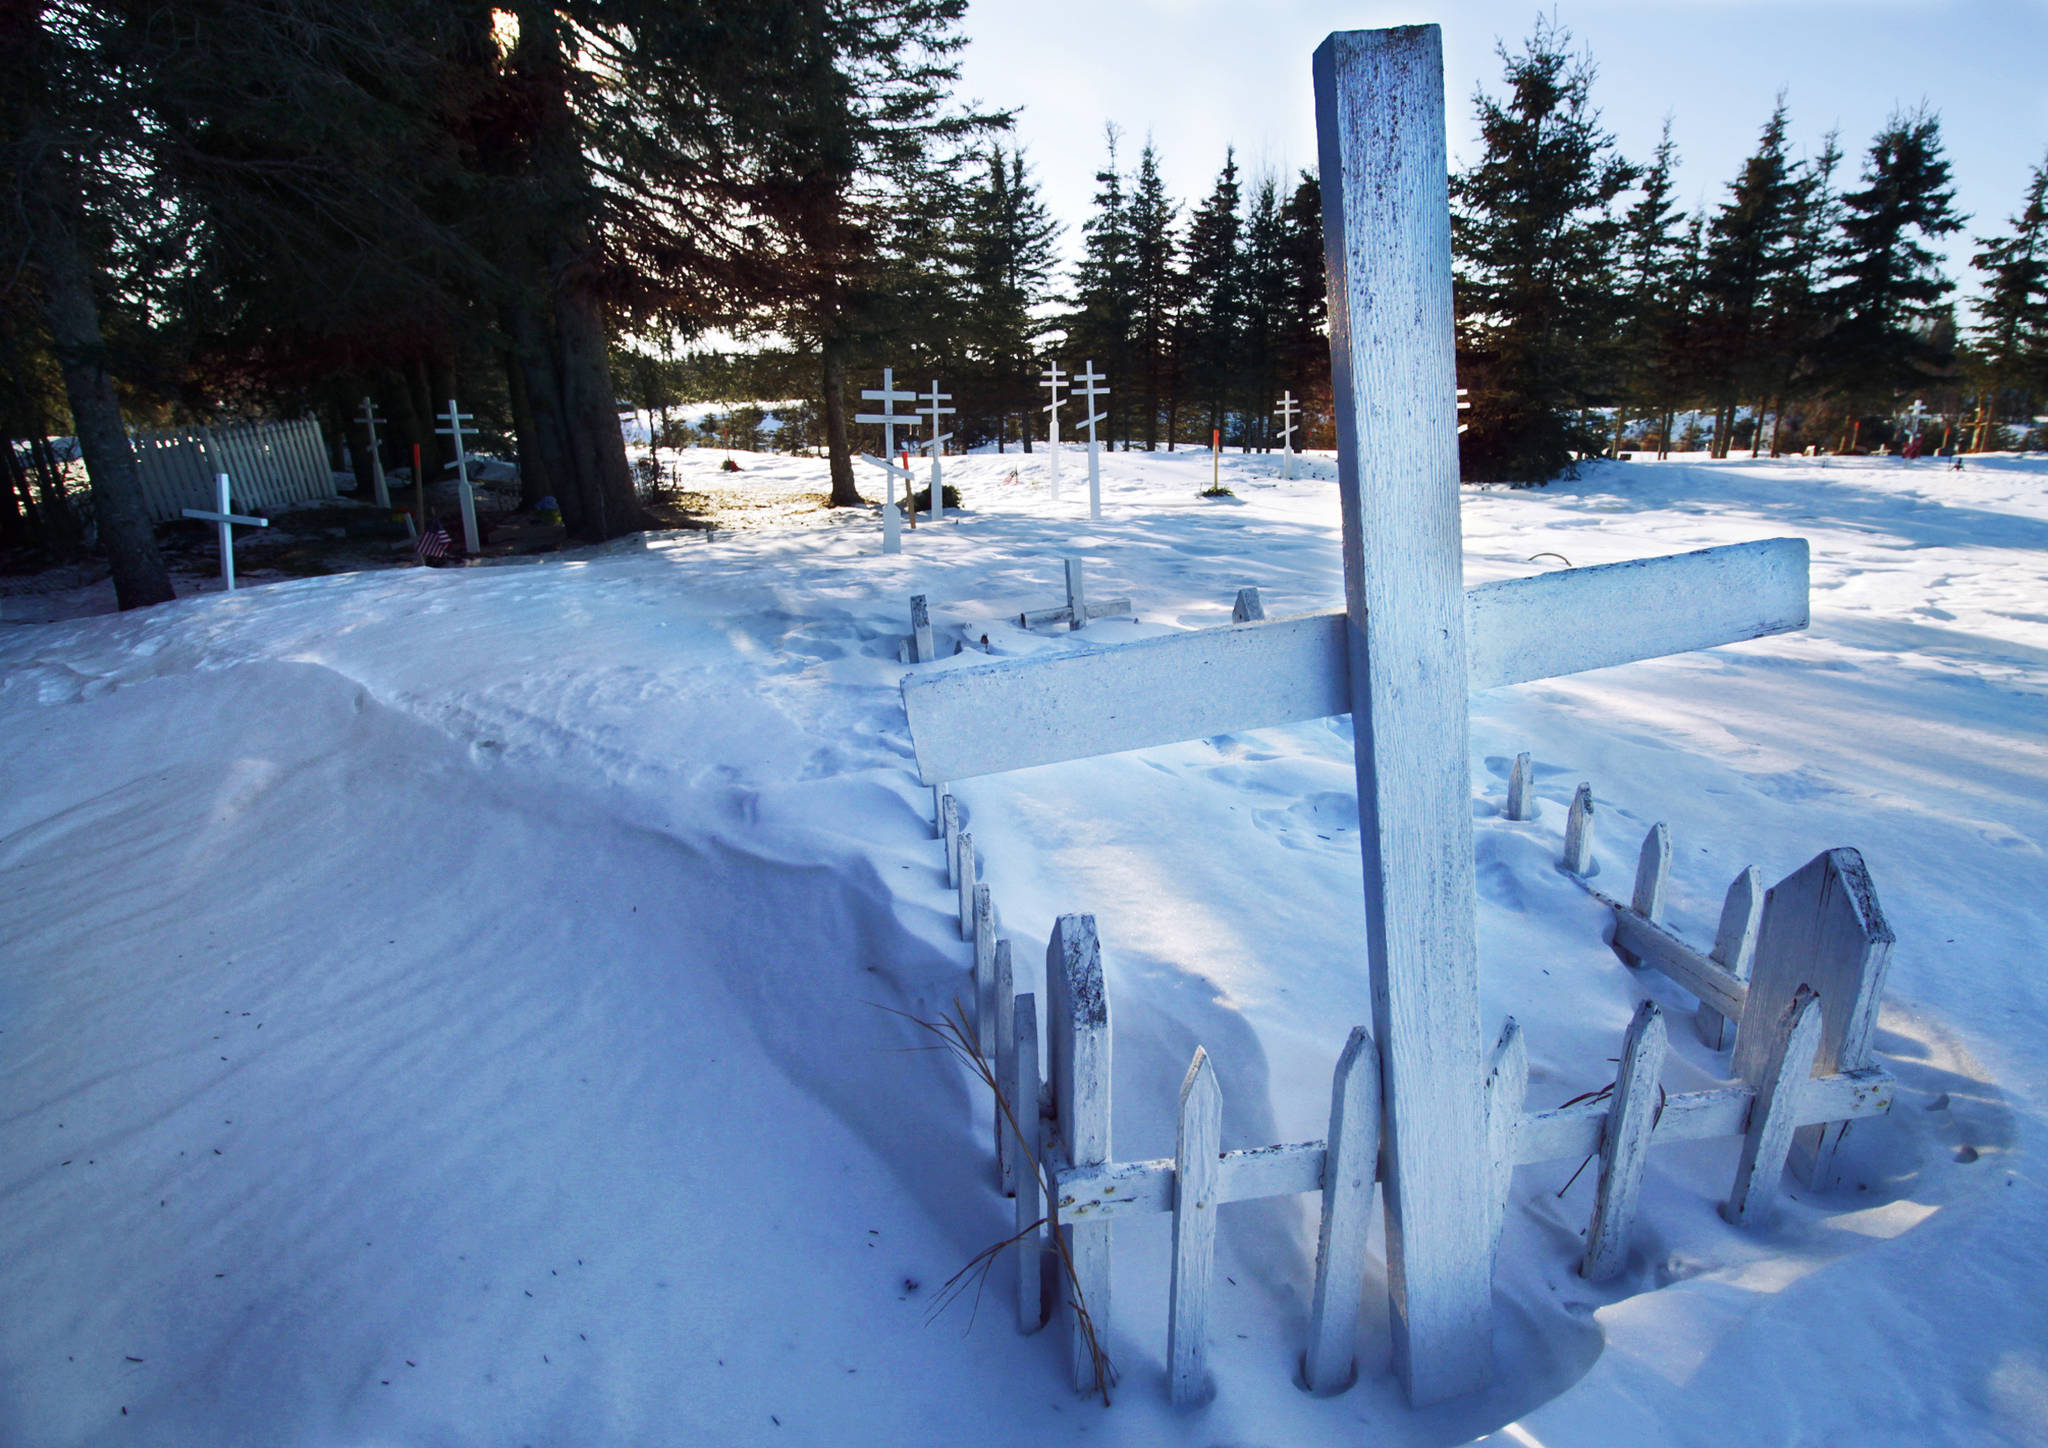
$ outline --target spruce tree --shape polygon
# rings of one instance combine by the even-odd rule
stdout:
[[[1589,58],[1567,54],[1569,34],[1542,19],[1518,55],[1499,47],[1508,94],[1504,102],[1474,94],[1485,154],[1477,164],[1451,178],[1461,372],[1474,405],[1460,456],[1465,477],[1538,484],[1573,468],[1575,453],[1599,449],[1605,441],[1583,421],[1586,409],[1600,400],[1602,348],[1615,316],[1613,264],[1620,225],[1610,208],[1635,173],[1618,155],[1589,98],[1594,72]]]
[[[1225,163],[1210,194],[1192,213],[1184,242],[1185,260],[1180,276],[1180,302],[1175,351],[1187,398],[1204,411],[1209,428],[1222,430],[1242,341],[1244,288],[1239,243],[1241,230],[1240,189],[1233,148],[1227,148]]]
[[[1792,236],[1797,190],[1786,147],[1787,111],[1782,94],[1751,156],[1746,159],[1728,197],[1714,215],[1708,229],[1701,342],[1706,347],[1706,367],[1714,408],[1713,457],[1726,457],[1732,442],[1735,415],[1741,402],[1756,400],[1778,373],[1770,344],[1783,330],[1773,325],[1770,302],[1783,295],[1785,277],[1798,266]],[[1761,415],[1752,418],[1752,428],[1761,426]]]
[[[1866,158],[1863,188],[1843,195],[1839,245],[1828,300],[1836,321],[1825,345],[1828,370],[1856,419],[1865,410],[1889,412],[1906,391],[1927,386],[1952,359],[1952,350],[1943,346],[1937,325],[1946,314],[1941,302],[1953,289],[1926,243],[1960,231],[1965,219],[1955,214],[1948,161],[1943,156],[1937,117],[1924,113],[1895,116],[1873,141]]]
[[[1255,187],[1245,224],[1242,257],[1242,339],[1237,370],[1238,403],[1244,417],[1238,440],[1245,449],[1270,447],[1275,424],[1274,407],[1280,392],[1290,286],[1285,249],[1286,232],[1277,179],[1269,173]]]
[[[1297,446],[1305,446],[1311,418],[1324,419],[1329,408],[1330,358],[1327,331],[1326,271],[1322,226],[1322,207],[1319,181],[1315,173],[1304,171],[1281,212],[1280,263],[1285,279],[1285,305],[1279,342],[1281,375],[1302,406],[1302,436],[1296,439]]]
[[[1661,416],[1671,405],[1670,381],[1663,366],[1672,332],[1682,323],[1681,298],[1675,284],[1683,267],[1682,213],[1672,204],[1677,153],[1669,118],[1641,185],[1641,196],[1626,212],[1621,234],[1617,283],[1626,308],[1616,338],[1615,366],[1618,380],[1612,446],[1618,453],[1630,420],[1643,416]]]
[[[1162,411],[1173,407],[1175,399],[1173,336],[1177,304],[1175,218],[1178,208],[1167,196],[1155,147],[1148,138],[1140,157],[1129,213],[1133,263],[1133,357],[1139,425],[1146,450],[1158,447]]]
[[[981,177],[967,187],[960,229],[963,293],[959,321],[968,361],[981,385],[979,402],[995,414],[998,438],[1002,437],[1005,417],[1017,413],[1027,443],[1038,396],[1032,364],[1039,342],[1052,326],[1043,316],[1060,227],[1050,217],[1019,150],[1004,154],[999,145],[990,145]]]
[[[1974,336],[1982,379],[1979,402],[1979,419],[1973,450],[1985,450],[1999,420],[2006,417],[2032,418],[2037,400],[2048,393],[2048,161],[2034,168],[2021,212],[2010,220],[2008,236],[1979,239],[1972,265],[1985,275],[1985,294],[1977,308],[1979,320]]]
[[[1110,386],[1108,437],[1129,439],[1135,377],[1132,366],[1137,321],[1136,292],[1137,259],[1130,209],[1117,159],[1118,129],[1111,123],[1105,127],[1108,156],[1104,168],[1096,173],[1095,209],[1083,223],[1084,251],[1074,273],[1074,307],[1064,323],[1070,351],[1081,361],[1094,360]]]

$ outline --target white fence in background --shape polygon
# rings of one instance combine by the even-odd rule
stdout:
[[[286,422],[134,431],[130,433],[147,512],[152,523],[178,518],[186,507],[208,508],[215,499],[215,474],[229,474],[235,503],[241,507],[273,507],[337,494],[319,422],[310,416]]]

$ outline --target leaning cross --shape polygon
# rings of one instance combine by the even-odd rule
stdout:
[[[1467,693],[1798,629],[1808,622],[1806,543],[1779,539],[1463,588],[1446,150],[1439,28],[1423,26],[1333,34],[1315,54],[1347,609],[908,678],[902,688],[922,780],[928,783],[1349,713],[1354,717],[1369,968],[1383,1079],[1387,1248],[1395,1364],[1417,1405],[1479,1389],[1491,1376],[1491,1259],[1499,1202],[1492,1200],[1479,1002]]]
[[[382,464],[377,428],[382,419],[375,414],[371,397],[365,396],[360,421],[365,425],[368,433],[368,450],[372,465],[373,483],[373,495],[376,507],[389,510],[390,502],[387,482]]]
[[[467,458],[464,442],[465,435],[474,435],[477,430],[466,425],[472,421],[474,415],[459,412],[455,399],[449,399],[446,426],[437,426],[436,433],[450,437],[455,457],[465,552],[472,560],[480,553],[480,541],[475,512],[473,488],[467,476]]]
[[[1068,383],[1057,361],[1049,361],[1044,378],[1039,385],[1049,390],[1050,402],[1043,410],[1049,414],[1049,473],[1051,498],[1056,501],[1060,498],[1059,408],[1065,400],[1060,389]]]
[[[226,591],[234,591],[235,582],[232,525],[269,527],[269,519],[235,514],[231,511],[229,474],[222,472],[216,474],[217,511],[210,511],[187,508],[182,510],[184,518],[214,522],[217,526],[221,558],[221,570]]]

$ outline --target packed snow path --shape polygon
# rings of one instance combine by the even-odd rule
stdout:
[[[933,1017],[965,990],[965,958],[895,696],[910,594],[928,594],[942,647],[1070,648],[1003,622],[1060,587],[1062,555],[1087,557],[1091,591],[1130,595],[1140,620],[1091,623],[1094,640],[1225,623],[1239,585],[1257,584],[1270,616],[1340,606],[1336,500],[1327,457],[1280,481],[1275,457],[1224,460],[1236,500],[1200,501],[1209,455],[1106,455],[1102,524],[1046,497],[1043,455],[948,460],[970,512],[881,559],[873,513],[814,529],[649,539],[540,563],[268,584],[131,614],[0,632],[0,1443],[1331,1442],[1450,1443],[1492,1430],[1516,1444],[1760,1441],[2043,1442],[2048,1420],[2042,1179],[2048,1023],[2048,462],[1597,464],[1580,483],[1464,497],[1469,583],[1579,565],[1791,533],[1813,545],[1814,627],[1806,633],[1476,697],[1472,768],[1486,1021],[1515,1013],[1532,1046],[1532,1109],[1602,1086],[1639,990],[1601,942],[1602,910],[1554,867],[1565,802],[1581,778],[1599,795],[1601,884],[1625,882],[1643,829],[1666,819],[1677,845],[1668,920],[1709,940],[1727,879],[1753,861],[1773,880],[1832,844],[1863,850],[1898,938],[1878,1042],[1900,1102],[1859,1144],[1868,1191],[1788,1208],[1760,1237],[1719,1222],[1734,1142],[1659,1151],[1624,1274],[1597,1289],[1575,1276],[1591,1181],[1524,1168],[1502,1246],[1500,1384],[1483,1397],[1413,1414],[1384,1370],[1384,1291],[1369,1285],[1360,1387],[1324,1401],[1294,1388],[1314,1243],[1311,1201],[1231,1207],[1221,1219],[1213,1404],[1192,1420],[1164,1408],[1165,1221],[1118,1231],[1115,1407],[1075,1398],[1053,1338],[1017,1338],[1002,1309],[925,1319],[935,1289],[1008,1221],[989,1183],[986,1106],[894,1010]],[[969,782],[958,789],[1025,971],[1060,911],[1097,913],[1114,997],[1119,1154],[1170,1154],[1175,1090],[1196,1043],[1215,1059],[1228,1147],[1319,1136],[1345,1031],[1367,1019],[1349,725],[1338,720]],[[1525,748],[1536,759],[1538,819],[1501,818],[1507,766]],[[1679,1032],[1665,1082],[1690,1090],[1726,1067]],[[760,457],[747,470],[769,486],[817,488],[818,463]]]

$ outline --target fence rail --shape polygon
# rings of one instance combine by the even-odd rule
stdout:
[[[230,476],[233,502],[238,507],[273,507],[336,494],[325,441],[317,420],[309,416],[286,422],[136,431],[131,434],[144,500],[152,523],[178,518],[186,507],[208,508],[215,504],[214,475],[224,472]]]

